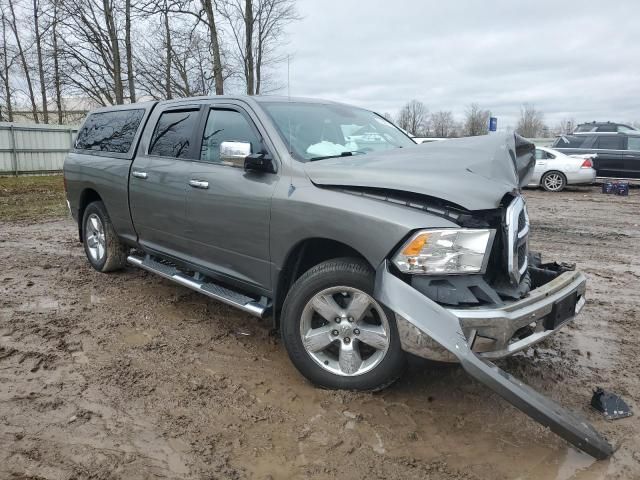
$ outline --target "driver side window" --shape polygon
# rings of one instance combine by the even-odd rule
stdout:
[[[206,162],[223,164],[220,155],[220,147],[223,142],[245,142],[251,144],[251,152],[256,153],[260,147],[261,143],[259,138],[255,130],[244,115],[237,111],[232,110],[212,109],[209,113],[206,124],[201,147],[200,159]]]

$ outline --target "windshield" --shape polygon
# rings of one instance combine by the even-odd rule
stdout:
[[[264,108],[275,123],[283,140],[298,160],[309,161],[362,154],[415,145],[414,141],[392,124],[377,114],[360,108],[334,104],[274,102],[262,104]]]

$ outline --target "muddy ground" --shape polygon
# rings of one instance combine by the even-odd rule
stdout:
[[[598,462],[572,448],[470,378],[460,368],[414,361],[401,382],[378,394],[323,391],[310,386],[293,368],[269,321],[261,321],[135,268],[109,275],[96,273],[87,263],[71,219],[0,220],[0,478],[5,479],[205,479],[280,478],[561,479],[640,478],[640,417],[607,422],[588,408],[592,387],[601,386],[618,392],[637,409],[640,396],[640,335],[637,324],[640,311],[640,191],[634,189],[628,198],[601,195],[596,187],[575,189],[558,194],[527,191],[533,229],[531,245],[549,259],[574,260],[589,278],[588,304],[575,323],[536,348],[500,364],[532,386],[584,415],[619,448],[611,460]]]

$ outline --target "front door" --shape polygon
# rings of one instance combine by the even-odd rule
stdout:
[[[187,194],[187,234],[190,244],[189,253],[194,256],[194,262],[224,277],[236,279],[248,286],[258,287],[267,291],[271,290],[269,238],[271,199],[278,179],[278,174],[245,171],[241,162],[225,162],[220,155],[221,142],[246,142],[251,144],[251,153],[257,153],[264,150],[261,134],[247,112],[235,105],[228,108],[212,108],[208,111],[200,146],[199,160],[190,163],[189,178],[190,185]]]
[[[141,246],[176,257],[182,257],[185,249],[184,233],[187,227],[185,206],[190,160],[195,157],[199,148],[194,146],[197,137],[194,133],[197,127],[200,113],[199,107],[165,110],[152,116],[149,121],[156,122],[153,134],[144,138],[131,168],[129,188],[130,206],[133,223]]]

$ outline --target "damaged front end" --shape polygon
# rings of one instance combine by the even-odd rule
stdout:
[[[494,364],[491,360],[511,355],[541,341],[570,322],[585,304],[586,277],[565,264],[543,264],[539,255],[528,252],[529,220],[524,200],[517,189],[526,183],[531,164],[532,146],[517,137],[503,153],[508,162],[502,162],[504,169],[511,163],[516,181],[513,189],[504,195],[498,208],[463,212],[456,221],[463,229],[482,229],[493,232],[490,254],[482,270],[475,274],[451,274],[445,271],[441,274],[411,274],[392,256],[379,266],[376,277],[375,297],[395,312],[402,347],[406,351],[431,360],[459,362],[468,374],[493,390],[522,411],[574,445],[597,459],[605,459],[613,453],[612,447],[588,422],[532,389]],[[480,164],[473,165],[474,173],[481,176],[488,175],[500,163],[495,161],[484,167]],[[400,251],[407,251],[407,242]]]

